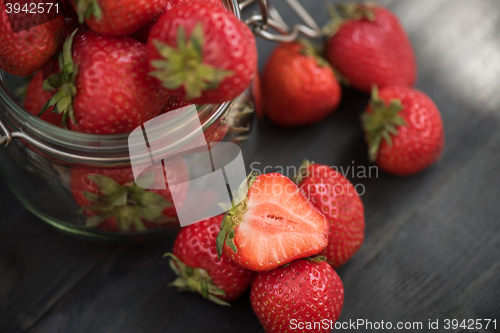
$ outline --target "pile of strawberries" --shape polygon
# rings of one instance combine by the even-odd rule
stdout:
[[[363,204],[352,184],[329,166],[306,163],[295,183],[280,174],[268,174],[250,178],[245,200],[225,214],[184,228],[176,238],[169,264],[179,277],[172,284],[180,289],[195,292],[219,304],[227,305],[251,285],[250,299],[253,309],[266,332],[292,332],[294,327],[314,332],[329,332],[340,315],[344,299],[343,284],[334,269],[346,263],[363,244],[365,223]],[[306,125],[321,121],[335,110],[341,99],[342,87],[340,82],[371,94],[371,99],[361,119],[371,159],[383,170],[398,175],[411,175],[433,164],[439,158],[444,144],[444,134],[440,113],[429,97],[411,87],[416,79],[416,62],[410,41],[397,18],[386,8],[369,4],[340,5],[328,27],[330,33],[322,53],[305,40],[279,45],[269,59],[263,74],[262,89],[264,116],[276,124],[289,127]]]
[[[334,269],[346,263],[363,244],[365,226],[363,205],[352,184],[339,173],[327,166],[307,162],[300,168],[301,172],[295,183],[283,175],[276,173],[249,176],[247,193],[242,193],[244,200],[224,214],[183,228],[176,238],[172,253],[167,253],[172,269],[179,277],[170,284],[182,291],[195,292],[218,304],[225,305],[237,298],[251,285],[250,300],[254,311],[266,332],[289,332],[292,320],[312,323],[326,320],[329,325],[315,326],[314,332],[329,332],[339,317],[344,301],[344,291],[342,282]]]
[[[78,132],[103,135],[127,133],[160,114],[188,104],[222,103],[233,99],[249,86],[256,72],[257,56],[255,41],[250,29],[224,8],[220,0],[80,0],[75,5],[76,15],[69,14],[33,28],[14,33],[11,26],[22,23],[23,16],[8,17],[4,0],[0,0],[0,68],[14,75],[34,75],[28,87],[24,104],[29,112],[50,123]],[[251,285],[250,303],[266,332],[289,332],[291,320],[304,323],[335,322],[339,317],[344,301],[343,284],[334,269],[343,265],[355,254],[363,243],[365,225],[363,204],[352,184],[338,172],[325,165],[305,163],[295,182],[280,174],[251,175],[247,181],[248,192],[238,194],[245,198],[225,214],[183,228],[177,236],[170,258],[170,266],[179,277],[171,284],[181,290],[191,291],[222,305],[237,298]],[[339,6],[327,28],[329,35],[321,52],[304,40],[279,45],[269,59],[262,78],[262,115],[279,125],[292,127],[319,122],[335,111],[341,100],[342,83],[371,94],[371,100],[361,118],[371,160],[384,170],[397,175],[410,175],[425,169],[438,159],[444,147],[444,132],[440,113],[430,98],[412,87],[416,79],[416,61],[409,39],[397,18],[388,10],[378,5],[353,3]],[[71,194],[87,218],[87,226],[107,231],[141,231],[172,222],[176,217],[170,190],[146,191],[136,185],[130,168],[112,169],[72,169],[71,174]],[[180,182],[188,177],[186,165],[178,165]],[[315,332],[330,332],[324,325],[310,328]]]
[[[28,111],[46,121],[79,132],[101,135],[127,133],[160,114],[188,104],[217,104],[232,100],[244,91],[250,84],[256,72],[257,56],[255,39],[250,29],[233,14],[225,8],[220,0],[191,1],[185,0],[156,0],[148,1],[122,0],[87,0],[73,1],[78,18],[72,11],[49,22],[17,32],[14,28],[26,21],[41,20],[44,14],[21,10],[20,14],[8,13],[4,0],[0,0],[0,68],[12,74],[23,76],[35,74],[28,88],[25,104]]]
[[[0,0],[0,68],[11,74],[21,76],[33,75],[27,87],[24,102],[25,110],[47,122],[77,132],[101,135],[129,133],[145,122],[161,114],[192,104],[218,104],[233,100],[251,84],[257,70],[257,54],[255,38],[250,28],[224,7],[222,0],[153,0],[147,1],[125,0],[70,0],[69,11],[48,22],[46,15],[30,9],[29,0],[21,0],[16,14],[10,3]],[[146,190],[136,185],[131,167],[78,167],[70,171],[70,191],[74,200],[81,208],[86,227],[112,233],[137,232],[174,225],[178,222],[170,189]],[[228,131],[228,123],[216,122],[204,131],[207,141],[220,142]],[[177,182],[183,183],[189,179],[187,164],[180,158],[175,166]],[[144,176],[153,180],[164,175],[151,173]],[[188,189],[183,188],[180,198]]]
[[[371,3],[365,4],[349,3],[330,8],[332,19],[325,29],[329,34],[321,51],[314,48],[309,41],[302,40],[279,45],[269,59],[263,74],[263,101],[266,117],[277,125],[292,127],[319,122],[335,111],[341,99],[342,91],[340,82],[367,93],[372,92],[371,100],[362,117],[362,123],[369,152],[369,158],[385,171],[397,175],[409,175],[419,172],[434,163],[442,152],[444,144],[444,131],[440,113],[430,98],[422,92],[411,87],[416,82],[417,66],[413,49],[408,37],[396,16],[386,8]]]

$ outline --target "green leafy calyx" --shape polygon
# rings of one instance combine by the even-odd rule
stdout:
[[[189,38],[186,37],[186,33],[184,27],[179,27],[177,31],[177,49],[158,40],[152,40],[162,58],[161,60],[155,60],[151,61],[152,66],[157,70],[148,73],[152,76],[160,80],[166,89],[173,90],[183,87],[186,92],[186,100],[200,97],[205,90],[209,90],[216,89],[219,85],[226,77],[233,76],[234,72],[214,67],[203,62],[203,56],[204,34],[201,23],[197,23]]]
[[[78,16],[78,20],[80,24],[84,23],[85,19],[90,19],[88,18],[94,17],[98,20],[102,20],[102,11],[100,6],[98,0],[79,0],[77,4],[76,9]]]
[[[298,39],[298,43],[302,45],[302,49],[301,49],[300,53],[305,56],[310,56],[314,57],[319,67],[325,67],[330,66],[328,62],[320,55],[322,54],[322,50],[321,50],[311,42],[310,41],[303,38]]]
[[[129,184],[121,185],[111,178],[101,175],[96,174],[87,176],[87,178],[96,184],[102,195],[99,195],[85,191],[83,194],[91,203],[88,207],[84,207],[81,211],[91,212],[93,216],[89,217],[86,222],[86,227],[95,227],[104,221],[115,216],[120,231],[128,232],[133,224],[136,231],[145,231],[146,229],[142,221],[145,220],[161,224],[175,221],[175,219],[166,217],[163,213],[164,209],[172,207],[172,203],[166,200],[163,196],[140,187],[134,182]],[[154,178],[154,173],[149,173],[141,177],[145,177],[140,183],[152,183]]]
[[[217,297],[220,296],[225,297],[225,292],[221,289],[215,286],[211,278],[206,270],[199,268],[193,268],[185,264],[172,253],[166,253],[163,257],[170,257],[169,265],[174,272],[178,277],[171,283],[168,285],[175,287],[180,291],[187,291],[197,293],[201,295],[205,298],[217,304],[225,306],[230,306],[230,304]]]
[[[47,91],[57,91],[54,96],[52,96],[42,108],[38,115],[41,116],[49,107],[54,106],[53,112],[60,114],[63,113],[62,122],[62,126],[66,128],[68,116],[72,119],[73,123],[77,124],[73,108],[73,99],[77,92],[75,84],[75,79],[78,72],[78,68],[74,63],[72,57],[72,46],[74,37],[78,29],[76,29],[66,40],[63,45],[63,49],[58,58],[60,72],[53,74],[44,81],[43,85],[43,89]]]
[[[295,179],[295,183],[298,185],[304,180],[302,179],[308,176],[308,167],[314,163],[306,159],[304,159],[300,167],[299,168],[299,172],[296,176]]]
[[[224,243],[229,247],[237,254],[238,250],[234,242],[235,233],[234,228],[242,221],[242,217],[248,208],[248,193],[244,190],[250,189],[257,176],[256,174],[250,173],[246,180],[240,187],[238,193],[233,195],[233,198],[238,198],[238,204],[234,204],[235,200],[233,200],[233,207],[227,211],[222,221],[219,234],[216,239],[216,243],[218,256],[220,260],[222,254]]]
[[[377,88],[375,85],[372,89],[372,96],[370,101],[371,113],[366,111],[362,115],[361,119],[364,130],[366,134],[369,148],[369,158],[372,162],[376,160],[382,140],[383,138],[390,147],[392,144],[392,135],[398,135],[398,127],[406,125],[405,120],[398,114],[403,108],[399,99],[392,99],[388,105],[379,97]]]
[[[342,25],[348,21],[356,20],[367,19],[372,22],[376,20],[376,15],[373,9],[379,5],[373,2],[367,2],[362,4],[358,3],[340,3],[336,5],[330,4],[327,5],[326,8],[331,18],[331,19],[323,28],[323,32],[329,36],[335,35]]]

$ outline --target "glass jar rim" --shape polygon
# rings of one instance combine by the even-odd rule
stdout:
[[[7,88],[5,78],[4,71],[0,69],[0,109],[4,109],[5,115],[8,120],[12,130],[22,132],[26,137],[42,143],[40,147],[36,145],[39,150],[55,158],[66,162],[91,165],[106,164],[129,164],[128,133],[123,134],[103,135],[91,134],[74,132],[48,123],[34,116],[28,112],[12,97]],[[197,105],[198,113],[203,131],[209,127],[228,111],[233,101],[229,101],[221,104],[211,105],[213,104]],[[240,9],[237,0],[222,0],[225,7],[241,20]],[[179,130],[178,126],[169,129],[167,125],[164,130]],[[185,135],[188,140],[189,135]]]

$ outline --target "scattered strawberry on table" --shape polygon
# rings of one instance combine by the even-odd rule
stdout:
[[[282,43],[274,50],[267,63],[262,77],[263,103],[266,117],[276,124],[289,127],[312,124],[318,122],[334,112],[340,101],[342,89],[336,78],[333,70],[326,60],[319,56],[313,46],[305,42]]]
[[[278,125],[290,127],[314,124],[330,116],[340,104],[342,89],[339,81],[365,92],[373,91],[371,100],[361,118],[370,157],[382,170],[397,175],[411,175],[428,167],[440,157],[444,145],[444,129],[439,111],[427,94],[410,87],[416,82],[417,68],[414,51],[404,28],[394,14],[380,5],[351,3],[338,5],[327,28],[323,50],[317,50],[307,39],[279,44],[267,62],[261,81],[257,69],[257,52],[254,36],[248,26],[227,10],[222,0],[84,0],[74,1],[81,25],[62,17],[14,34],[5,9],[5,0],[0,0],[0,68],[14,75],[25,76],[35,73],[29,84],[24,104],[27,111],[49,123],[83,133],[105,135],[128,133],[155,116],[194,104],[219,104],[233,100],[251,85],[257,115]],[[292,331],[291,323],[329,321],[332,325],[339,318],[344,299],[343,284],[334,269],[343,265],[358,251],[364,240],[365,221],[363,204],[353,185],[342,175],[326,165],[307,163],[298,180],[298,186],[286,177],[276,173],[249,177],[247,193],[239,193],[242,200],[225,214],[196,223],[181,230],[169,255],[171,267],[179,277],[171,284],[179,289],[195,292],[223,306],[237,298],[252,284],[250,296],[252,307],[267,333]],[[130,166],[109,168],[73,168],[70,174],[71,195],[85,216],[87,226],[109,232],[139,232],[178,223],[170,189],[147,191],[136,184]],[[220,142],[228,132],[230,124],[218,121],[204,130],[207,141]],[[177,183],[187,183],[189,176],[186,163],[178,162]],[[143,182],[164,181],[162,173],[142,174]],[[19,26],[30,21],[19,19],[12,24]],[[313,332],[329,332],[328,328],[314,328]],[[186,195],[186,186],[177,188]]]
[[[311,163],[306,161],[301,169],[302,173],[298,178],[298,186],[318,210],[324,214],[329,223],[329,241],[327,247],[321,254],[325,255],[329,263],[335,268],[342,266],[356,253],[363,243],[365,226],[364,207],[360,197],[356,191],[355,187],[342,174],[328,166],[319,164]]]
[[[256,273],[241,267],[235,263],[224,253],[219,259],[216,247],[216,237],[219,232],[223,214],[183,228],[176,237],[172,252],[165,255],[171,258],[169,264],[179,277],[171,285],[182,291],[189,291],[201,294],[205,298],[221,305],[230,305],[226,302],[236,300],[250,285]]]
[[[223,252],[240,266],[257,271],[263,271],[275,268],[297,259],[304,258],[319,253],[327,246],[328,224],[326,219],[307,199],[290,179],[277,173],[259,175],[258,177],[250,176],[248,183],[248,192],[240,204],[229,210],[223,220],[217,242],[217,250],[220,256]]]
[[[440,113],[433,101],[423,92],[409,87],[399,86],[387,86],[379,90],[374,87],[369,105],[362,117],[362,121],[366,139],[368,144],[370,161],[374,161],[381,169],[393,174],[402,176],[411,175],[420,171],[433,164],[441,155],[444,145],[444,129]]]
[[[66,23],[62,16],[40,25],[14,33],[11,27],[20,27],[20,29],[40,17],[38,15],[22,14],[13,15],[13,22],[10,22],[5,4],[5,0],[0,0],[0,68],[11,74],[19,76],[27,76],[32,74],[48,63],[59,50],[66,36]]]
[[[265,272],[259,272],[252,283],[250,298],[253,309],[266,333],[299,332],[313,332],[317,333],[330,332],[333,325],[339,318],[344,302],[344,290],[342,282],[337,274],[330,265],[319,258],[309,258],[295,261],[287,265]],[[325,329],[324,325],[309,327],[305,325],[314,325],[314,322],[319,323],[325,322],[329,325]]]
[[[325,53],[326,58],[341,74],[349,84],[358,89],[369,93],[373,84],[381,87],[387,85],[402,85],[411,86],[415,83],[417,72],[417,66],[413,49],[409,39],[403,27],[396,16],[386,8],[372,3],[367,4],[350,3],[338,5],[339,9],[343,15],[334,17],[331,28],[331,34],[327,41]]]
[[[218,5],[207,1],[181,2],[160,16],[150,32],[147,45],[147,56],[149,63],[150,74],[158,80],[170,95],[184,101],[196,104],[217,103],[225,102],[238,96],[248,87],[252,80],[257,67],[257,55],[255,39],[250,29],[234,15]]]

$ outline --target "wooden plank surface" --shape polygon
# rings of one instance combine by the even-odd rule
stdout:
[[[363,185],[367,227],[365,243],[354,259],[338,271],[345,285],[346,298],[340,321],[363,319],[374,321],[420,321],[425,324],[430,320],[495,318],[500,326],[500,206],[497,202],[500,192],[500,7],[496,0],[422,0],[418,1],[382,1],[401,18],[414,45],[419,65],[418,88],[426,92],[437,104],[442,114],[446,133],[446,145],[442,158],[435,166],[415,176],[403,178],[395,177],[380,172],[370,178],[347,175],[353,183]],[[171,249],[174,236],[160,242],[138,246],[109,246],[87,243],[58,234],[25,210],[12,196],[0,178],[0,332],[86,333],[105,332],[262,332],[260,325],[251,310],[247,291],[230,309],[218,307],[192,294],[181,294],[166,286],[174,277],[162,255]],[[352,90],[346,90],[340,108],[322,123],[300,129],[282,129],[266,122],[256,124],[251,141],[244,146],[244,156],[249,172],[252,166],[257,169],[298,166],[304,158],[338,167],[368,167],[365,145],[359,125],[359,116],[366,104],[367,96]],[[301,1],[321,24],[328,20],[323,7],[326,1]],[[273,46],[271,42],[258,41],[261,68]],[[274,3],[287,19],[295,20],[281,0]]]

